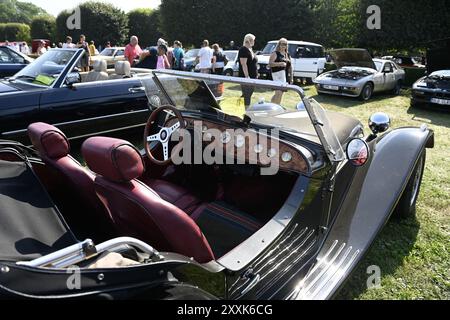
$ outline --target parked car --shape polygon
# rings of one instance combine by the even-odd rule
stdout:
[[[184,70],[186,71],[193,72],[195,71],[196,63],[197,56],[200,50],[201,49],[191,49],[186,52],[184,60]]]
[[[375,92],[391,91],[395,95],[399,94],[405,79],[405,71],[396,65],[396,63],[391,61],[378,59],[373,59],[366,49],[338,49],[330,52],[333,60],[337,67],[337,70],[332,71],[321,74],[314,82],[319,94],[328,94],[352,97],[358,97],[364,101],[368,101]]]
[[[116,62],[121,61],[125,61],[125,48],[123,47],[114,47],[110,48],[106,48],[100,52],[100,54],[91,57],[91,61],[94,62],[100,60],[105,60],[107,63],[107,67],[110,68],[114,68]]]
[[[12,76],[18,72],[31,63],[33,59],[27,56],[8,47],[4,46],[0,46],[0,79],[3,78]]]
[[[148,118],[143,139],[145,150],[140,152],[128,141],[96,136],[85,141],[81,149],[89,171],[69,156],[70,146],[63,132],[45,123],[34,123],[27,130],[35,148],[31,149],[11,141],[0,141],[0,225],[8,225],[7,232],[0,232],[1,297],[34,299],[32,298],[185,299],[237,299],[245,301],[259,299],[328,299],[334,296],[362,260],[393,212],[399,217],[410,217],[414,215],[424,169],[427,149],[434,146],[434,133],[426,127],[389,129],[390,119],[386,114],[374,114],[368,123],[372,133],[364,135],[362,123],[352,117],[326,111],[313,99],[306,97],[298,86],[282,86],[273,82],[163,70],[154,72],[158,86],[172,104],[156,108]],[[295,102],[303,103],[304,111],[261,102],[250,107],[243,118],[221,109],[205,85],[205,81],[228,82],[227,88],[232,91],[243,86],[256,86],[255,95],[282,90]],[[197,147],[205,154],[214,149],[221,163],[173,163],[176,153],[171,153],[171,135],[188,133],[206,137]],[[150,101],[154,101],[153,77],[144,77],[142,81]],[[279,170],[271,175],[263,175],[263,169],[277,163]],[[81,285],[68,285],[68,278],[74,271]],[[109,223],[97,224],[96,217],[101,217]],[[218,139],[208,139],[207,134],[218,134]],[[239,108],[239,99],[233,99],[235,104],[232,109]]]
[[[325,51],[322,45],[314,43],[299,41],[294,41],[288,40],[288,50],[292,58],[293,65],[294,79],[299,79],[303,78],[312,83],[312,82],[318,75],[322,73],[325,67],[326,60]],[[271,71],[269,64],[270,55],[275,51],[278,41],[270,41],[258,56],[259,70],[260,77],[271,79]]]
[[[449,45],[428,50],[427,55],[427,76],[421,78],[413,85],[411,102],[412,106],[425,105],[429,105],[442,106],[448,110],[450,106],[450,43]]]
[[[83,53],[83,49],[52,49],[40,57],[9,79],[0,81],[0,139],[13,139],[29,144],[26,131],[29,124],[38,121],[44,121],[57,126],[66,132],[70,139],[106,131],[125,129],[139,125],[143,126],[149,112],[147,100],[138,76],[144,74],[149,74],[151,70],[144,70],[132,71],[132,77],[127,79],[122,75],[123,79],[117,80],[114,69],[107,70],[106,65],[99,62],[94,65],[104,65],[88,73],[78,72],[77,63]]]
[[[37,53],[38,48],[42,41],[45,43],[45,48],[47,49],[51,47],[51,43],[50,40],[46,39],[33,39],[32,42],[31,50],[31,54],[36,55]]]
[[[236,50],[227,50],[222,52],[227,56],[227,58],[228,62],[224,69],[224,75],[231,76],[238,76],[239,72],[238,51]]]
[[[424,69],[426,65],[421,64],[414,59],[416,58],[407,56],[395,55],[397,56],[386,56],[381,58],[384,60],[390,60],[394,62],[399,66],[403,68],[408,67],[413,68],[420,68]]]

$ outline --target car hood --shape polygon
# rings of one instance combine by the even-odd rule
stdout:
[[[334,62],[338,68],[347,67],[359,67],[375,69],[376,71],[376,67],[372,57],[369,52],[365,49],[339,49],[330,51],[330,54]]]
[[[5,93],[20,91],[17,88],[13,87],[6,81],[0,81],[0,94]]]
[[[258,55],[257,57],[259,65],[260,64],[269,64],[270,59],[270,55],[265,54],[263,55]]]

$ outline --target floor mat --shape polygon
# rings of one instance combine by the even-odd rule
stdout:
[[[217,259],[221,257],[239,245],[250,237],[264,225],[251,216],[223,202],[215,202],[207,205],[203,211],[198,216],[195,220],[206,237]]]

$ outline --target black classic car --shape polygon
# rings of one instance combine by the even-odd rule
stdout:
[[[447,109],[448,110],[450,106],[450,39],[446,45],[441,47],[429,49],[427,53],[427,76],[420,78],[413,86],[411,104],[412,106],[427,105],[432,105]]]
[[[144,150],[140,151],[128,141],[98,136],[87,139],[82,146],[82,156],[90,171],[69,155],[70,143],[62,131],[49,124],[35,122],[26,130],[34,147],[30,148],[13,141],[0,141],[0,226],[9,226],[0,233],[0,294],[12,298],[183,299],[328,299],[333,297],[361,260],[392,214],[399,217],[414,215],[426,159],[426,149],[434,147],[434,133],[426,127],[390,129],[390,118],[384,114],[374,114],[369,121],[370,134],[357,119],[324,110],[316,101],[305,96],[302,88],[265,81],[171,71],[155,71],[153,76],[140,79],[152,104],[158,101],[152,88],[155,83],[167,99],[167,105],[161,105],[150,114],[143,134]],[[224,98],[219,105],[206,83],[224,83]],[[254,89],[252,105],[246,110],[242,101],[242,89],[248,93],[250,88]],[[267,103],[269,97],[284,92],[281,104]]]
[[[0,79],[14,75],[28,65],[33,62],[33,59],[29,57],[6,46],[0,46]]]
[[[78,72],[77,63],[84,52],[79,49],[53,49],[37,59],[12,77],[0,81],[0,139],[12,139],[29,144],[26,132],[28,125],[34,122],[43,121],[50,123],[65,131],[69,139],[114,130],[119,130],[146,125],[144,120],[149,114],[148,102],[140,81],[139,77],[149,74],[150,70],[120,68],[108,70],[104,61],[99,61],[94,64],[94,70],[88,72]]]

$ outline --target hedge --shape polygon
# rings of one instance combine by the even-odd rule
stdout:
[[[30,27],[29,26],[25,24],[15,23],[0,23],[0,39],[3,41],[7,40],[10,41],[25,41],[29,42],[31,39],[30,31]]]

